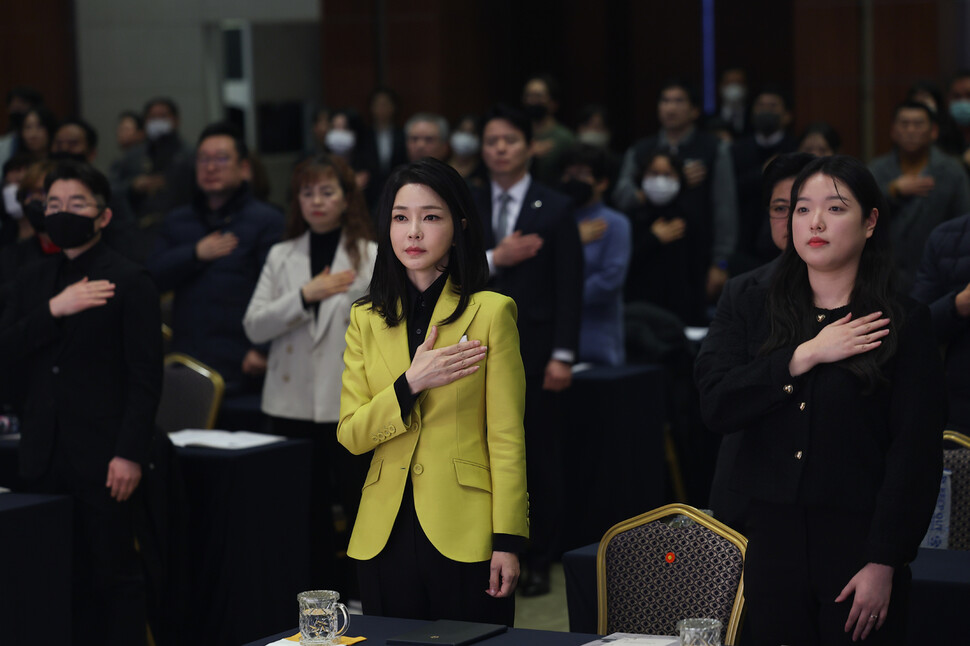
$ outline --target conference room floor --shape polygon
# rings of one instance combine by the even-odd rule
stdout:
[[[525,597],[518,595],[516,601],[516,615],[514,624],[515,628],[523,628],[556,631],[568,632],[569,628],[566,594],[566,587],[562,563],[555,563],[550,572],[550,584],[551,590],[549,594],[536,597]]]

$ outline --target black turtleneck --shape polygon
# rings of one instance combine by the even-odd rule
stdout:
[[[331,266],[339,244],[342,228],[338,228],[332,231],[324,233],[316,233],[310,230],[310,276],[311,280],[323,271],[326,267]],[[313,310],[315,316],[319,309],[320,302],[308,303],[301,292],[301,300],[304,308]]]

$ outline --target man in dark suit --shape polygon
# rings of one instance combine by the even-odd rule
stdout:
[[[482,217],[491,277],[489,288],[512,297],[517,304],[521,351],[526,374],[526,401],[525,422],[530,500],[530,547],[525,558],[528,569],[520,589],[527,595],[545,594],[549,588],[548,569],[557,556],[557,542],[561,511],[561,455],[560,424],[556,422],[557,393],[569,387],[578,346],[582,304],[583,276],[583,254],[571,202],[567,197],[533,181],[529,173],[531,133],[530,119],[521,111],[502,105],[494,107],[483,119],[483,158],[490,175],[490,186],[476,191],[476,204]]]
[[[87,164],[69,161],[60,163],[46,178],[46,228],[51,240],[64,251],[56,257],[45,258],[23,270],[0,323],[0,362],[24,382],[26,392],[20,449],[20,473],[36,491],[73,495],[74,501],[74,643],[144,644],[146,611],[143,579],[135,551],[132,524],[132,494],[137,490],[148,453],[161,386],[162,370],[159,299],[148,273],[101,242],[102,229],[112,220],[108,179]]]

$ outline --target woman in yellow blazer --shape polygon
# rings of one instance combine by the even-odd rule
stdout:
[[[523,421],[525,385],[512,299],[483,290],[488,275],[481,225],[466,185],[450,166],[428,158],[396,171],[385,186],[378,211],[378,252],[369,295],[354,304],[347,333],[338,440],[354,454],[374,451],[348,553],[357,560],[364,613],[427,619],[446,618],[511,624],[514,617],[513,591],[519,574],[518,556],[528,537],[527,502]]]

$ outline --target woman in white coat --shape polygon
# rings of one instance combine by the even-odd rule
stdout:
[[[304,161],[295,168],[290,187],[291,198],[284,241],[271,248],[243,322],[247,335],[255,343],[271,342],[261,408],[271,419],[274,432],[288,437],[311,439],[313,446],[310,525],[312,554],[311,573],[312,585],[333,588],[343,581],[338,581],[333,511],[342,509],[349,530],[358,505],[368,460],[349,455],[336,442],[345,337],[352,303],[367,292],[376,254],[370,219],[352,170],[339,158],[323,155]]]

